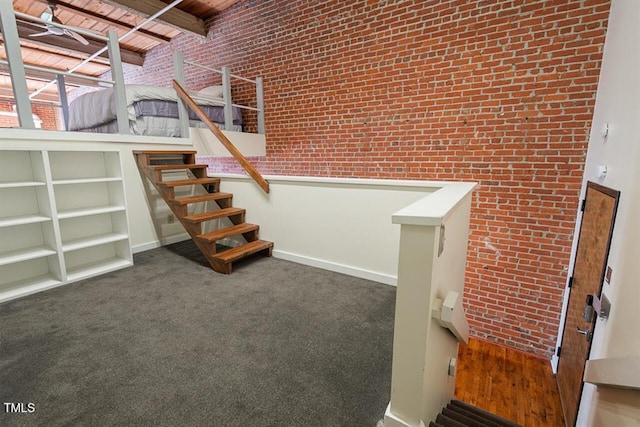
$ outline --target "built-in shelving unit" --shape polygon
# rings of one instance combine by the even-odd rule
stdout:
[[[132,265],[126,206],[120,160],[118,151],[67,151],[7,150],[0,154],[0,302],[71,282],[87,278]]]

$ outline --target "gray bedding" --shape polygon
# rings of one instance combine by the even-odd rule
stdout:
[[[126,105],[131,133],[138,135],[155,135],[174,136],[178,113],[177,102],[178,98],[176,92],[171,88],[142,85],[125,85]],[[84,93],[69,104],[69,130],[76,131],[105,131],[113,126],[113,122],[117,116],[117,107],[113,88]],[[205,111],[216,124],[224,123],[223,99],[196,96],[196,101]],[[242,126],[242,114],[239,108],[233,106],[233,128]],[[190,114],[191,119],[196,119],[195,115]]]
[[[176,102],[160,100],[142,100],[133,103],[133,105],[136,117],[145,116],[169,117],[178,118],[178,106]],[[221,106],[215,106],[201,105],[202,109],[213,122],[218,123],[224,123],[224,108]],[[233,125],[242,125],[242,116],[241,109],[237,107],[232,107],[233,111]],[[190,120],[198,120],[196,114],[192,111],[188,109],[189,117]]]

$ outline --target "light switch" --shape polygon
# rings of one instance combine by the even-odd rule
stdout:
[[[456,373],[457,362],[457,358],[451,358],[449,361],[448,375],[451,376],[455,377]]]

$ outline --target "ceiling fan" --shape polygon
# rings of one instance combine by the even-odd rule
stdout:
[[[47,31],[29,35],[32,37],[36,37],[50,35],[62,36],[63,35],[69,36],[73,38],[84,45],[88,45],[89,43],[84,37],[76,32],[66,28],[62,28],[53,24],[63,24],[55,15],[55,11],[57,10],[55,3],[49,3],[48,6],[49,11],[45,10],[40,16],[40,19],[50,22],[42,27]]]

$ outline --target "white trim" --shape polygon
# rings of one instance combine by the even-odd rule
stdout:
[[[45,145],[44,149],[55,149],[46,144],[53,141],[58,141],[72,143],[79,143],[85,145],[80,147],[73,147],[68,149],[95,151],[96,147],[86,144],[91,142],[100,143],[152,144],[188,146],[193,146],[190,138],[184,138],[130,135],[97,133],[79,132],[57,131],[37,129],[11,128],[7,129],[3,129],[2,141],[6,144],[12,140],[21,141],[26,141],[31,144],[39,146]],[[25,149],[32,149],[31,146],[26,146]],[[114,147],[113,150],[119,150],[119,147]]]
[[[397,282],[397,277],[375,272],[354,267],[330,261],[305,256],[277,250],[273,249],[273,256],[277,258],[330,271],[336,272],[389,285],[396,286]]]
[[[330,184],[337,185],[367,185],[389,187],[411,187],[431,189],[435,191],[443,187],[458,184],[456,183],[441,181],[405,180],[376,179],[356,178],[317,177],[313,176],[262,175],[266,180],[274,182],[295,183],[305,184],[312,183],[318,183],[326,185]],[[243,174],[227,173],[221,173],[215,172],[210,175],[226,180],[251,180],[251,177]],[[477,184],[473,183],[474,187]]]
[[[557,375],[559,360],[558,356],[554,353],[550,361],[552,370],[553,375]]]
[[[138,245],[132,246],[132,252],[135,254],[158,248],[164,246],[171,244],[176,243],[183,241],[190,240],[191,238],[187,232],[182,234],[176,235],[165,238],[161,240],[157,240]]]
[[[447,218],[453,213],[456,208],[477,185],[477,183],[447,183],[437,191],[400,210],[393,214],[392,221],[395,224],[423,225],[430,226],[439,226],[446,222]]]
[[[392,286],[396,286],[397,281],[397,277],[358,268],[338,263],[277,250],[273,250],[273,256],[276,258],[326,270],[381,283]],[[187,233],[182,234],[169,237],[160,241],[158,240],[139,245],[133,246],[131,251],[135,254],[154,249],[171,244],[192,239]]]
[[[384,427],[425,427],[424,423],[421,419],[419,425],[414,425],[407,422],[403,420],[391,412],[390,407],[391,403],[389,403],[385,411],[384,418]]]

